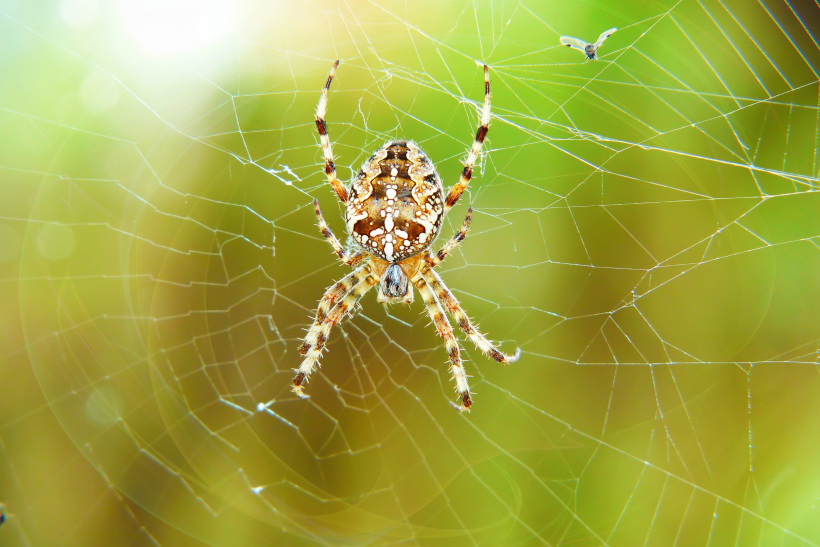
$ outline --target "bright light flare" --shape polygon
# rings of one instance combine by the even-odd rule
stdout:
[[[233,0],[121,0],[123,19],[128,29],[144,50],[149,53],[158,55],[188,52],[205,46],[233,31]]]

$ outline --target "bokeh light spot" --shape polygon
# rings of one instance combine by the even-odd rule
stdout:
[[[96,113],[100,113],[110,111],[118,102],[120,95],[120,84],[113,79],[110,75],[98,70],[94,70],[89,73],[82,82],[80,89],[80,98],[83,105],[90,111]]]
[[[233,27],[233,2],[229,0],[122,0],[122,17],[128,29],[144,50],[152,54],[169,54],[187,52],[204,46],[231,31]]]
[[[65,258],[71,255],[75,247],[76,243],[73,231],[71,227],[53,224],[46,224],[40,229],[39,236],[39,250],[44,257],[51,260],[57,260]]]
[[[77,29],[87,28],[93,25],[98,19],[100,12],[100,7],[97,0],[64,0],[60,6],[60,14],[63,20],[70,26]]]
[[[114,389],[107,387],[103,387],[96,390],[91,394],[86,402],[86,414],[91,421],[102,425],[107,425],[119,421],[124,409],[123,399],[121,393]]]

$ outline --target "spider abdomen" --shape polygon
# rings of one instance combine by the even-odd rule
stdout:
[[[391,141],[379,149],[363,166],[351,185],[346,214],[348,231],[357,243],[368,252],[394,264],[423,251],[431,245],[440,230],[444,209],[444,197],[441,181],[431,161],[412,141]]]

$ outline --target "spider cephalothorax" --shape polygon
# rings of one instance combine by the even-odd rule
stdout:
[[[327,226],[320,212],[318,201],[314,202],[320,228],[342,261],[357,268],[326,291],[318,306],[315,320],[299,350],[305,357],[294,379],[294,391],[304,398],[303,388],[318,362],[332,327],[344,317],[373,286],[379,285],[379,301],[385,303],[409,303],[413,301],[412,282],[420,292],[438,332],[444,338],[461,403],[459,410],[468,409],[472,403],[458,344],[441,305],[455,318],[459,326],[480,350],[499,362],[508,363],[519,359],[520,349],[512,356],[504,355],[476,329],[453,295],[433,269],[464,239],[471,219],[471,207],[460,230],[434,255],[429,248],[440,231],[444,215],[457,201],[469,183],[474,165],[488,130],[490,115],[489,68],[484,64],[485,98],[480,125],[459,181],[445,197],[441,180],[432,163],[414,142],[399,140],[388,142],[369,158],[347,189],[337,178],[325,120],[328,91],[339,61],[334,64],[323,90],[316,114],[316,124],[324,152],[326,174],[339,199],[347,204],[346,227],[354,243],[351,251],[345,250]]]

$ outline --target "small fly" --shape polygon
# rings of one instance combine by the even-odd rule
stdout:
[[[560,42],[561,44],[583,52],[589,60],[596,60],[598,50],[607,38],[613,34],[618,28],[613,28],[603,32],[594,44],[587,43],[582,40],[573,37],[563,36],[560,37]]]

